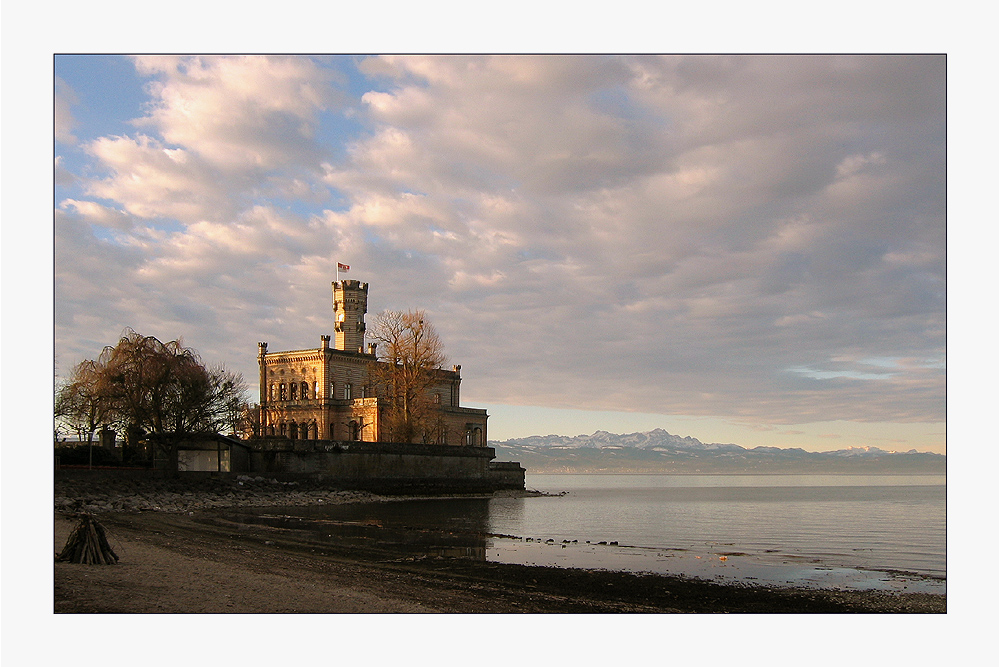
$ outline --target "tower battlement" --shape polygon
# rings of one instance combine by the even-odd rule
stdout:
[[[366,295],[369,287],[368,283],[362,282],[358,280],[346,280],[334,281],[332,284],[335,290],[339,287],[342,289],[363,291]]]
[[[367,311],[368,284],[357,280],[344,280],[332,282],[333,296],[333,307],[335,318],[335,349],[345,351],[362,353],[364,349],[364,342],[366,326],[364,318]]]

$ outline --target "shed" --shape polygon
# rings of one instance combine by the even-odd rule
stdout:
[[[250,462],[250,448],[248,444],[235,437],[218,434],[204,434],[189,438],[178,445],[178,471],[229,472],[249,472]]]

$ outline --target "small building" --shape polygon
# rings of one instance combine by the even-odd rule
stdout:
[[[374,345],[365,345],[368,284],[353,279],[332,282],[335,337],[331,346],[331,335],[321,335],[319,347],[270,353],[266,342],[259,343],[258,354],[260,395],[256,436],[282,436],[294,440],[318,440],[368,442],[383,442],[388,440],[387,430],[382,426],[387,408],[375,394],[369,376],[374,364],[379,364]],[[419,437],[424,444],[485,447],[487,442],[487,410],[461,406],[461,365],[449,369],[435,369],[435,381],[426,398],[434,413]]]
[[[190,437],[177,445],[178,462],[177,471],[225,472],[250,472],[250,445],[239,439],[218,434],[205,434]]]

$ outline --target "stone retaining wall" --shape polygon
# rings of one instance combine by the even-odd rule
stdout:
[[[524,469],[516,463],[490,461],[495,457],[495,449],[488,447],[465,447],[410,444],[267,439],[251,443],[249,470],[236,470],[231,474],[247,474],[285,482],[314,481],[336,488],[392,494],[465,493],[489,493],[499,490],[524,490]],[[225,473],[187,471],[174,473],[161,470],[109,470],[78,471],[92,480],[103,474],[113,478],[153,479],[172,478],[192,479],[226,477]],[[69,475],[72,471],[56,470],[57,477]]]
[[[297,441],[267,441],[256,443],[250,457],[251,473],[267,475],[292,473],[344,484],[348,488],[390,493],[429,492],[489,492],[497,489],[524,489],[524,471],[518,466],[498,466],[490,462],[495,456],[495,449],[487,447],[461,447],[438,445],[321,441]]]

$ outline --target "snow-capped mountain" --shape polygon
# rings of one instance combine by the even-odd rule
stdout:
[[[902,454],[873,447],[856,447],[828,452],[808,452],[800,448],[781,448],[770,446],[760,446],[749,449],[735,444],[704,443],[695,438],[674,435],[660,428],[652,431],[621,434],[598,431],[590,435],[566,436],[533,436],[488,443],[497,451],[497,460],[518,460],[529,470],[594,471],[769,472],[788,472],[799,469],[817,472],[866,471],[873,472],[944,472],[945,456],[911,450]]]

